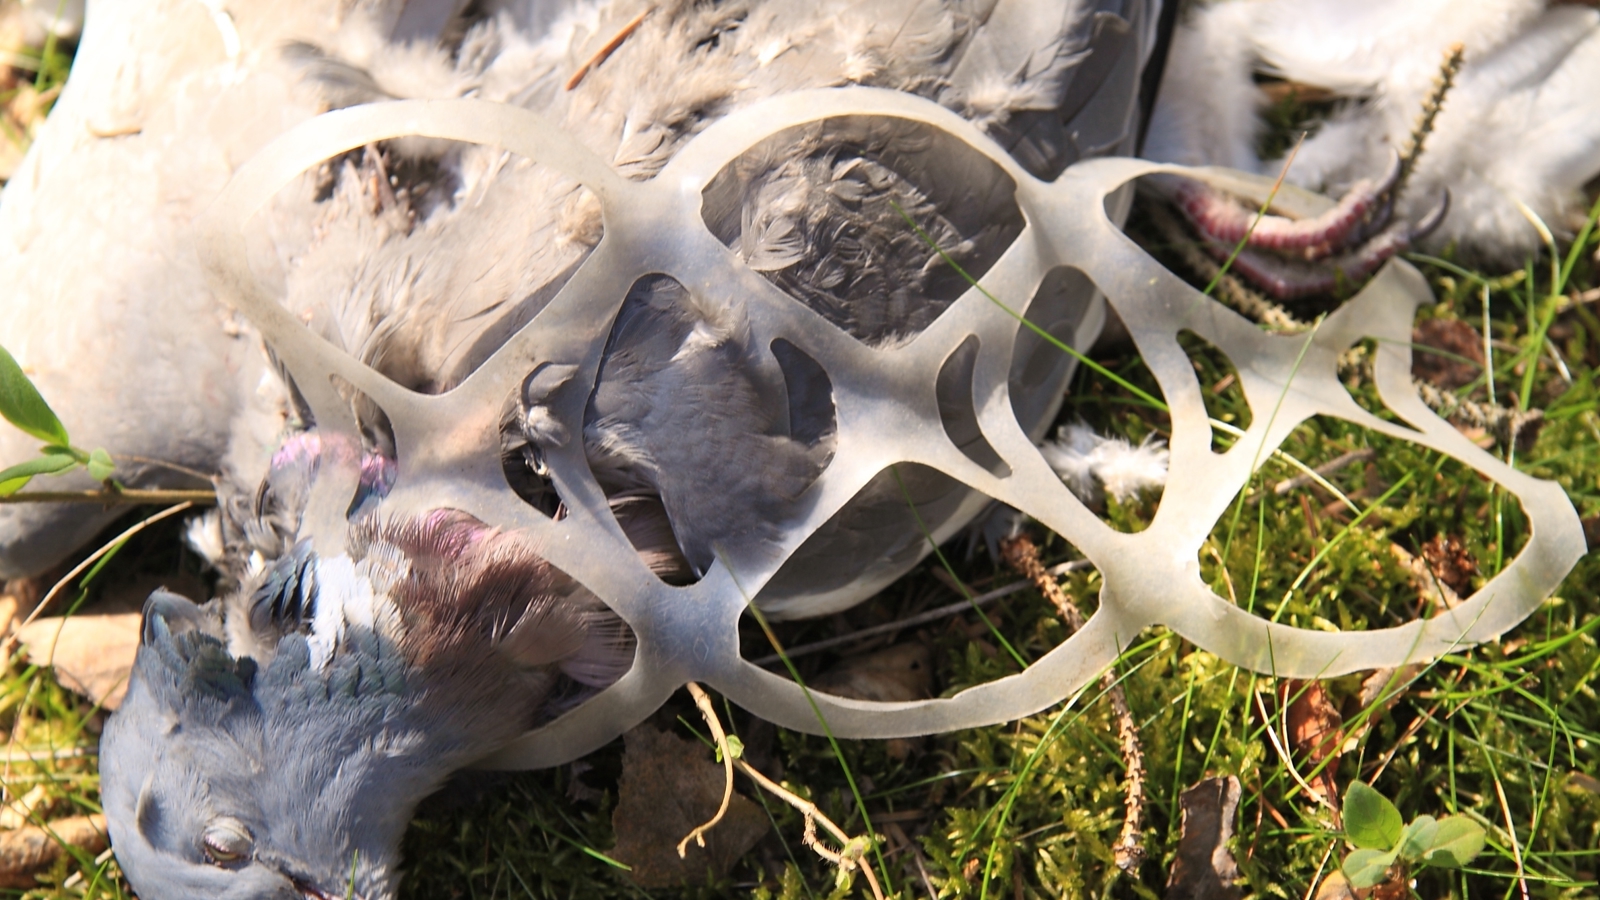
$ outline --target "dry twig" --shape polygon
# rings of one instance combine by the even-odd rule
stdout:
[[[802,843],[822,858],[845,872],[860,869],[867,881],[875,900],[885,899],[873,869],[861,860],[869,845],[867,838],[851,838],[813,803],[800,797],[768,778],[743,759],[736,759],[709,697],[697,683],[689,682],[687,686],[696,704],[712,733],[713,739],[728,771],[728,781],[722,806],[710,821],[694,830],[679,844],[678,853],[683,856],[690,838],[697,839],[719,821],[727,807],[732,790],[732,770],[736,767],[760,787],[774,795],[800,813],[804,824]],[[837,853],[821,841],[816,832],[818,822],[839,841],[841,848]]]
[[[1032,583],[1025,580],[1012,583],[966,599],[894,621],[851,631],[845,634],[787,648],[782,656],[776,653],[752,661],[755,665],[764,666],[780,662],[785,657],[791,660],[846,644],[854,644],[881,634],[896,632],[970,611],[976,606],[982,606],[1026,589]],[[1094,567],[1090,560],[1080,559],[1057,564],[1048,570],[1053,576]]]
[[[39,615],[64,588],[71,581],[101,558],[150,525],[189,509],[195,505],[193,501],[178,504],[148,517],[126,530],[94,552],[65,575],[43,597],[35,608],[17,627],[17,631],[34,621]]]
[[[1541,409],[1520,410],[1460,398],[1454,393],[1423,381],[1413,381],[1420,398],[1442,418],[1461,422],[1480,428],[1491,434],[1503,445],[1515,444],[1526,428],[1540,422],[1545,416]]]
[[[1117,722],[1121,748],[1127,771],[1125,787],[1125,815],[1122,829],[1113,850],[1118,868],[1126,872],[1137,868],[1146,853],[1142,844],[1142,814],[1145,772],[1142,751],[1136,723],[1127,702],[1124,688],[1118,680],[1114,669],[1108,669],[1101,678]],[[1086,625],[1083,615],[1040,560],[1037,546],[1024,534],[1000,542],[1001,552],[1007,563],[1029,580],[1054,604],[1072,632],[1080,631]]]
[[[704,834],[720,822],[728,810],[733,791],[733,771],[734,763],[725,734],[709,697],[697,683],[689,682],[686,686],[709,728],[724,763],[726,778],[724,793],[719,807],[710,820],[695,828],[681,840],[676,848],[680,859],[686,857],[688,843],[693,840],[703,849],[706,845]]]
[[[604,45],[592,56],[569,78],[564,87],[566,91],[572,91],[579,85],[588,73],[602,64],[642,23],[655,7],[651,5],[642,11],[626,24]]]
[[[1435,121],[1462,65],[1464,57],[1464,44],[1456,43],[1447,49],[1445,58],[1430,94],[1425,101],[1413,130],[1401,155],[1401,171],[1389,194],[1393,197],[1400,197],[1425,147],[1426,138],[1433,130]]]
[[[108,506],[127,505],[139,505],[182,502],[188,504],[214,504],[216,500],[216,491],[206,489],[138,490],[127,489],[121,490],[96,489],[77,491],[26,491],[0,497],[0,504],[41,503],[76,503]]]

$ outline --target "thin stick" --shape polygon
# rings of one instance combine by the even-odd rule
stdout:
[[[130,454],[118,454],[113,456],[113,460],[123,460],[153,466],[188,475],[203,481],[212,481],[216,476],[189,467],[163,460]]]
[[[756,782],[759,787],[773,794],[802,814],[804,825],[802,843],[824,859],[846,871],[858,869],[864,874],[876,900],[883,900],[883,894],[871,866],[861,864],[860,859],[867,846],[863,838],[851,838],[813,803],[794,794],[765,776],[743,759],[734,761],[739,770]],[[843,849],[836,853],[821,843],[816,834],[816,825],[819,821],[841,844]]]
[[[984,605],[1022,591],[1033,584],[1028,581],[1019,581],[976,596],[895,621],[852,631],[848,634],[787,648],[784,655],[793,659],[842,645],[856,643],[867,638],[912,627],[970,611],[974,605]],[[1074,560],[1054,566],[1049,571],[1056,575],[1093,567],[1089,560]],[[763,666],[779,662],[783,659],[777,653],[751,661],[756,665]]]
[[[1518,409],[1503,407],[1493,402],[1483,403],[1458,397],[1455,393],[1424,381],[1412,380],[1421,400],[1443,418],[1482,428],[1504,446],[1514,445],[1523,430],[1544,418],[1544,411],[1540,409]]]
[[[27,491],[0,497],[0,504],[37,503],[58,503],[95,504],[107,506],[160,504],[165,503],[216,504],[216,491],[199,489],[149,490],[100,490],[78,491]]]
[[[733,779],[734,761],[730,746],[710,698],[698,684],[691,681],[686,686],[709,728],[725,767],[725,789],[719,808],[709,821],[695,828],[678,843],[677,850],[680,859],[685,858],[689,841],[694,840],[701,849],[706,846],[704,834],[720,822],[728,810],[733,792]]]
[[[34,621],[66,585],[101,558],[150,525],[194,507],[193,501],[178,504],[151,516],[134,525],[100,548],[76,566],[54,585],[33,610],[16,629],[17,631]]]
[[[1524,863],[1512,816],[1509,807],[1508,801],[1500,779],[1496,775],[1494,782],[1496,792],[1506,825],[1506,829],[1516,866],[1516,875],[1523,900],[1529,900],[1529,894]]]
[[[629,22],[574,73],[565,85],[565,90],[570,92],[578,86],[589,72],[603,63],[640,25],[655,7],[652,5],[641,12]]]
[[[1363,448],[1347,452],[1314,468],[1309,472],[1279,482],[1273,487],[1273,491],[1278,497],[1315,482],[1315,476],[1327,476],[1337,472],[1353,462],[1372,460],[1376,452],[1370,448]]]
[[[98,755],[98,748],[74,747],[33,751],[10,748],[1,752],[0,761],[6,764],[28,762],[55,761],[82,758]]]
[[[1125,691],[1113,668],[1108,668],[1101,678],[1116,720],[1127,773],[1125,785],[1125,814],[1122,830],[1113,849],[1117,867],[1126,873],[1137,869],[1146,854],[1142,842],[1142,817],[1144,797],[1145,768],[1137,724],[1127,703]],[[1055,578],[1041,563],[1037,546],[1025,534],[1000,542],[1001,554],[1009,565],[1032,582],[1056,607],[1072,632],[1079,632],[1086,624],[1081,612],[1061,588]]]
[[[677,846],[679,857],[685,858],[688,842],[695,839],[700,847],[706,846],[702,836],[723,818],[729,806],[733,789],[733,771],[736,766],[760,786],[777,796],[802,814],[804,825],[802,843],[827,861],[845,871],[860,869],[867,879],[876,900],[884,900],[872,867],[860,864],[860,858],[867,848],[864,839],[852,839],[813,804],[790,792],[768,779],[742,759],[736,759],[710,698],[698,683],[690,681],[686,686],[712,733],[713,740],[722,758],[727,776],[722,802],[716,814],[706,823],[693,829]],[[842,850],[835,852],[820,842],[816,835],[816,824],[818,820],[841,842]]]

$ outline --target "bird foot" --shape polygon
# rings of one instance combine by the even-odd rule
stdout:
[[[1448,192],[1431,211],[1415,223],[1393,221],[1394,195],[1402,173],[1399,156],[1382,179],[1358,181],[1331,209],[1315,217],[1301,219],[1260,213],[1232,195],[1198,181],[1174,178],[1168,195],[1201,236],[1205,249],[1220,261],[1234,256],[1231,269],[1276,300],[1284,301],[1333,292],[1342,285],[1360,283],[1390,258],[1439,226],[1449,208]]]

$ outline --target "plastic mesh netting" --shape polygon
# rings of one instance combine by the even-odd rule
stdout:
[[[393,427],[399,471],[384,514],[413,515],[446,506],[535,537],[547,559],[598,595],[630,625],[639,641],[634,667],[618,682],[486,762],[506,769],[549,766],[586,754],[644,719],[686,681],[701,681],[775,724],[810,733],[827,727],[840,737],[885,738],[973,727],[1021,717],[1059,702],[1099,674],[1141,630],[1158,623],[1240,667],[1284,676],[1320,677],[1401,664],[1499,635],[1533,612],[1585,551],[1579,517],[1558,485],[1531,478],[1480,449],[1423,405],[1410,382],[1410,332],[1415,309],[1433,300],[1419,272],[1397,261],[1307,335],[1271,335],[1173,276],[1120,232],[1111,213],[1133,178],[1173,171],[1221,184],[1228,176],[1123,158],[1079,162],[1051,183],[1033,178],[973,125],[929,101],[887,90],[845,88],[784,95],[731,114],[689,142],[655,179],[631,182],[535,112],[478,101],[408,101],[351,108],[316,118],[284,136],[247,164],[213,206],[202,250],[217,289],[255,323],[292,375],[322,430],[358,442],[356,422],[337,385],[347,382],[383,410]],[[282,186],[325,159],[369,143],[413,134],[492,145],[552,167],[583,183],[603,208],[604,235],[593,253],[547,306],[456,388],[435,396],[407,391],[310,332],[248,268],[243,226]],[[638,278],[668,275],[705,302],[745,304],[754,346],[797,348],[825,372],[833,393],[837,442],[830,462],[796,503],[778,541],[725,542],[705,576],[689,586],[669,586],[651,574],[615,521],[576,438],[548,451],[544,462],[569,514],[557,521],[526,504],[507,484],[501,461],[501,413],[539,364],[575,366],[574,385],[550,406],[568,434],[581,436],[585,402],[623,298]],[[1200,579],[1198,550],[1255,469],[1300,422],[1320,414],[1435,449],[1481,472],[1519,500],[1532,526],[1522,553],[1461,606],[1394,628],[1332,634],[1269,623],[1215,595]],[[993,498],[1022,511],[1077,546],[1104,576],[1099,608],[1084,629],[1020,673],[940,700],[881,704],[812,693],[739,657],[738,621],[751,598],[778,615],[819,614],[856,602],[916,561],[927,539],[914,531],[872,559],[838,559],[835,570],[809,579],[804,571],[830,565],[827,525],[893,467],[935,471],[963,487],[946,494],[929,529],[942,540]],[[911,340],[876,348],[850,336],[741,262],[704,221],[705,190],[744,153],[786,130],[814,123],[866,120],[917,124],[986,157],[1011,180],[1023,229],[981,278]],[[1171,406],[1170,477],[1153,523],[1138,534],[1116,532],[1077,500],[1042,458],[1034,442],[1054,414],[1072,361],[1019,324],[1019,313],[1069,324],[1057,336],[1083,347],[1098,333],[1103,313],[1095,288],[1114,306]],[[1196,374],[1177,337],[1187,328],[1232,358],[1252,411],[1252,425],[1226,453],[1216,453]],[[356,464],[327,459],[319,473],[302,526],[322,555],[341,550],[360,475]],[[1338,378],[1338,355],[1366,338],[1376,339],[1375,381],[1383,401],[1401,422],[1383,420],[1357,405]],[[970,354],[970,417],[982,440],[957,443],[935,387],[942,368],[959,353]],[[1040,291],[1075,270],[1076,291]],[[1042,374],[1017,381],[1043,347]],[[1046,295],[1063,297],[1057,310],[1028,307]],[[796,553],[813,562],[783,570]]]

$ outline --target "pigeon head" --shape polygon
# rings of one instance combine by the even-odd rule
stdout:
[[[145,605],[141,643],[125,701],[107,725],[101,747],[103,799],[117,856],[129,881],[142,898],[389,898],[397,888],[400,839],[416,805],[454,772],[489,754],[585,691],[615,679],[631,661],[632,643],[624,626],[588,593],[541,559],[517,535],[496,531],[461,513],[443,510],[403,524],[358,524],[346,554],[324,559],[303,544],[281,559],[248,591],[201,606],[160,590]]]

